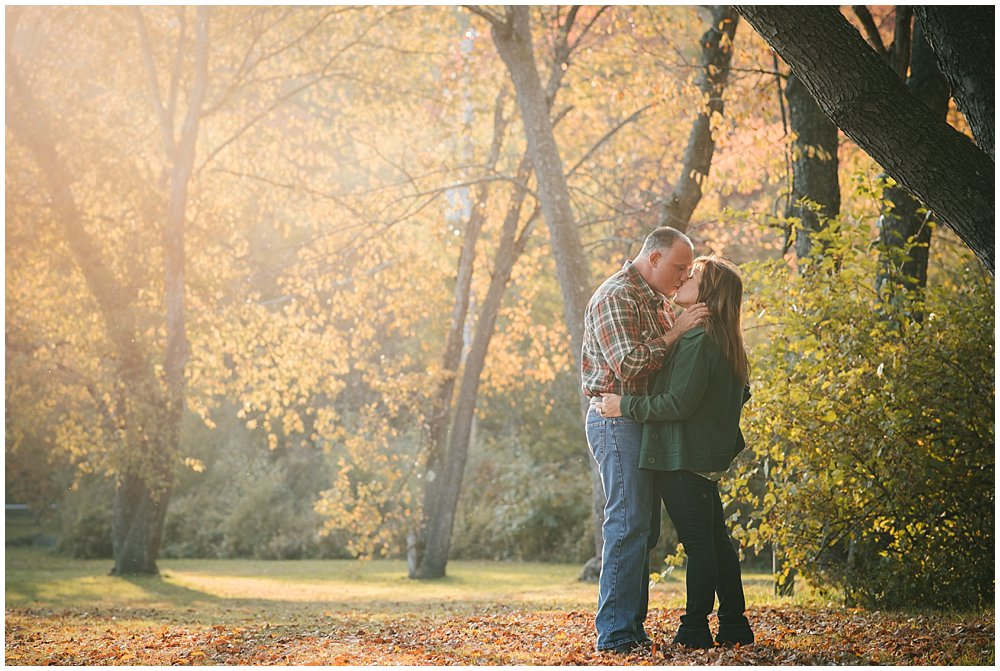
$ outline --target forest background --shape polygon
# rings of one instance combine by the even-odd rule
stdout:
[[[574,309],[662,222],[687,230],[699,253],[721,254],[743,266],[753,394],[743,419],[748,442],[723,495],[746,559],[774,568],[784,586],[797,574],[853,603],[983,606],[994,599],[994,290],[991,241],[987,268],[951,229],[900,190],[873,160],[827,121],[814,140],[807,121],[825,118],[784,64],[731,7],[535,7],[516,15],[534,42],[535,99],[514,42],[504,43],[499,14],[483,8],[387,7],[9,8],[7,13],[5,502],[28,505],[50,531],[29,539],[79,558],[112,558],[117,574],[155,573],[157,558],[407,558],[413,578],[443,575],[448,558],[586,562],[596,555],[599,497],[582,429]],[[843,13],[887,60],[917,58],[919,25],[908,8],[873,7]],[[946,95],[937,108],[952,127],[972,138],[967,118]],[[656,560],[684,561],[667,520]],[[542,165],[546,125],[561,165]],[[903,219],[918,222],[909,233],[894,233]]]

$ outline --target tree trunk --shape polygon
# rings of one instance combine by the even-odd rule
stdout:
[[[786,61],[830,119],[887,171],[893,178],[937,213],[976,254],[990,273],[994,273],[994,163],[990,157],[959,132],[939,120],[909,92],[893,70],[866,43],[835,7],[775,6],[737,6],[738,11]]]
[[[731,6],[709,6],[711,27],[701,36],[701,72],[698,79],[698,86],[704,97],[704,104],[693,124],[684,157],[684,161],[673,192],[663,207],[657,225],[668,225],[682,231],[686,230],[692,215],[702,196],[701,186],[708,177],[715,146],[711,125],[713,115],[722,115],[724,108],[723,94],[728,77],[733,49],[733,41],[739,16]]]
[[[145,478],[135,473],[127,473],[118,477],[116,485],[112,524],[112,544],[114,556],[114,566],[110,574],[119,576],[132,575],[155,575],[159,572],[156,563],[160,546],[163,525],[171,489],[158,488],[154,490],[148,486]]]
[[[981,149],[995,161],[995,41],[995,8],[991,6],[943,6],[915,6],[914,10],[929,45],[937,55],[940,69],[947,79],[957,106],[965,116]]]
[[[548,100],[537,71],[533,49],[529,6],[513,6],[506,8],[506,22],[493,21],[491,30],[493,41],[512,78],[527,142],[528,154],[534,167],[542,210],[548,229],[564,306],[564,319],[569,335],[576,371],[582,370],[583,317],[589,297],[590,273],[572,211],[562,160],[559,154],[549,113],[550,96]],[[603,511],[604,495],[596,464],[588,452],[587,458],[591,471],[594,511]],[[601,517],[594,520],[596,556],[600,556],[603,543],[599,530]],[[579,397],[581,417],[585,416],[587,404],[581,393]]]
[[[890,206],[883,209],[880,220],[880,239],[883,245],[889,248],[900,248],[912,240],[913,244],[906,259],[900,263],[890,255],[883,254],[880,264],[882,269],[876,285],[881,289],[890,278],[900,276],[911,279],[914,287],[921,288],[926,287],[929,250],[932,230],[928,223],[929,215],[920,211],[923,205],[898,185],[885,188],[884,195]],[[912,55],[907,86],[928,108],[937,119],[946,120],[950,96],[948,83],[938,67],[935,57],[924,36],[919,19],[915,24],[912,37]]]
[[[410,543],[412,555],[408,568],[409,578],[435,578],[444,576],[454,516],[459,495],[466,454],[457,455],[463,466],[456,481],[452,462],[456,457],[450,450],[446,453],[446,442],[452,417],[452,400],[459,370],[469,307],[474,267],[475,249],[484,221],[490,183],[484,182],[477,187],[465,230],[455,283],[453,309],[442,364],[445,377],[441,382],[434,403],[428,431],[428,454],[424,480],[424,495],[420,527]],[[494,118],[494,135],[487,162],[489,169],[494,169],[501,150],[506,123],[502,116],[503,94],[497,96]]]
[[[820,230],[825,220],[839,215],[840,197],[838,174],[838,129],[826,116],[817,104],[808,90],[793,73],[788,79],[785,89],[785,95],[788,102],[790,125],[795,137],[792,146],[792,191],[785,216],[799,218],[801,225],[795,239],[796,254],[800,258],[809,257],[812,245],[811,233]]]
[[[562,162],[555,139],[546,98],[537,70],[533,51],[529,6],[508,7],[508,20],[504,27],[494,26],[492,30],[493,39],[514,83],[530,156],[535,171],[543,215],[549,230],[559,283],[564,301],[564,319],[569,333],[575,364],[579,370],[583,339],[583,316],[589,296],[589,269],[570,204],[570,199]]]
[[[70,188],[72,181],[53,143],[53,126],[48,113],[37,104],[30,89],[25,86],[15,59],[8,54],[8,124],[33,154],[43,174],[53,210],[77,265],[100,309],[106,334],[119,360],[118,375],[121,392],[115,433],[125,435],[113,458],[119,473],[115,496],[112,535],[115,560],[113,574],[155,574],[163,520],[173,475],[171,455],[176,454],[176,446],[156,444],[156,449],[149,449],[148,442],[165,430],[168,436],[179,435],[161,420],[174,414],[166,411],[169,402],[160,393],[151,362],[143,350],[135,313],[131,304],[132,293],[124,289],[111,273],[95,240],[85,230],[81,213]],[[108,441],[119,441],[118,435],[108,435]]]
[[[185,369],[189,348],[186,336],[184,309],[185,221],[188,185],[193,170],[201,107],[207,86],[208,8],[197,9],[195,70],[179,140],[174,145],[172,127],[164,125],[165,151],[170,160],[168,208],[163,228],[165,321],[167,333],[162,380],[156,377],[152,357],[143,350],[143,341],[131,301],[135,295],[112,275],[94,238],[85,231],[83,219],[69,186],[73,183],[56,150],[51,117],[35,101],[10,53],[10,31],[8,35],[8,80],[15,103],[9,106],[8,122],[33,153],[44,175],[53,207],[65,237],[89,289],[99,305],[107,334],[119,361],[118,433],[124,436],[112,462],[117,474],[112,526],[115,575],[157,574],[156,561],[179,448],[180,424],[185,403]],[[160,103],[153,76],[153,98],[163,125],[169,121]],[[140,20],[140,37],[146,37]],[[147,68],[152,67],[152,59],[146,59]]]
[[[516,235],[526,191],[517,186],[505,218],[490,284],[477,321],[476,329],[465,363],[456,403],[454,424],[450,435],[438,494],[440,498],[435,518],[428,521],[424,553],[413,577],[423,579],[444,577],[462,482],[470,444],[480,381],[490,343],[495,332],[495,325],[514,264],[524,249],[536,216],[532,216],[520,236]],[[524,160],[518,175],[518,182],[525,181],[530,173]]]

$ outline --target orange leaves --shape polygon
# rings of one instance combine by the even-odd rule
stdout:
[[[48,613],[9,608],[6,620],[6,662],[10,664],[141,665],[582,665],[748,665],[991,664],[993,659],[994,622],[992,614],[958,616],[952,615],[874,613],[851,609],[804,609],[792,607],[756,607],[747,612],[758,638],[754,645],[693,650],[670,644],[681,610],[652,609],[646,627],[654,641],[651,648],[624,655],[595,652],[592,611],[525,611],[485,604],[475,616],[449,615],[438,609],[413,617],[395,617],[382,626],[365,616],[333,617],[333,611],[304,615],[293,622],[272,627],[252,617],[245,626],[149,625],[147,613],[140,622],[101,614]]]

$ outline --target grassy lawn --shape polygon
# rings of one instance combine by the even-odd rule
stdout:
[[[578,565],[457,561],[449,563],[447,579],[425,582],[408,580],[403,561],[314,561],[162,560],[160,578],[117,579],[106,574],[112,562],[69,560],[34,547],[8,547],[5,560],[6,664],[456,664],[615,664],[624,660],[594,653],[592,628],[597,586],[578,582]],[[649,627],[658,642],[658,650],[641,654],[630,663],[825,663],[989,663],[993,658],[993,613],[946,616],[887,616],[842,610],[803,588],[793,600],[773,597],[770,575],[745,575],[750,616],[758,633],[758,644],[746,649],[685,652],[668,645],[683,605],[683,574],[675,571],[673,578],[652,588]],[[941,655],[938,644],[901,652],[869,643],[875,624],[891,639],[941,626],[965,635]]]

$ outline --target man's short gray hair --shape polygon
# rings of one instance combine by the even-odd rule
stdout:
[[[656,251],[666,252],[672,247],[675,242],[682,241],[694,249],[694,245],[688,236],[682,232],[674,228],[667,226],[662,226],[653,230],[646,238],[639,254],[640,257],[648,256],[651,252]]]

